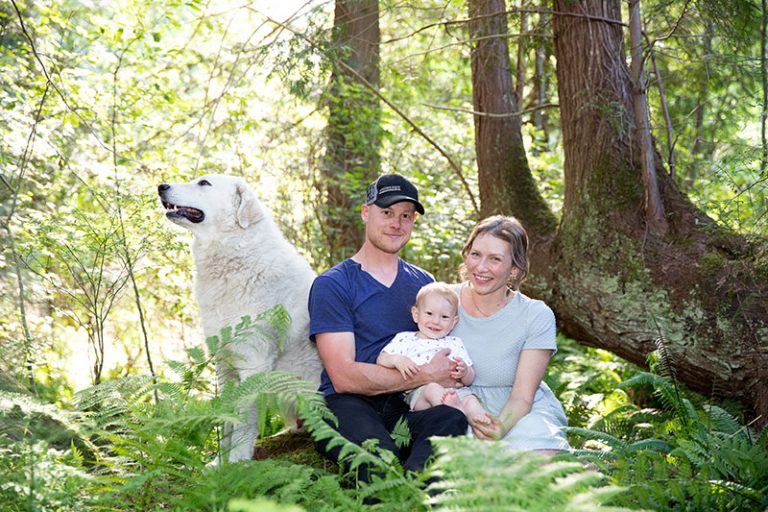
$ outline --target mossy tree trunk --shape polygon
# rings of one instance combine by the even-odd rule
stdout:
[[[378,0],[336,0],[332,41],[333,47],[331,84],[327,101],[329,112],[326,155],[319,189],[326,193],[325,209],[322,213],[323,234],[328,251],[326,265],[332,265],[357,251],[362,240],[362,228],[359,219],[359,207],[364,198],[361,192],[380,172],[380,106],[378,100],[368,87],[379,87],[379,56],[380,36]]]
[[[482,217],[514,211],[539,241],[544,242],[553,238],[557,223],[556,218],[540,194],[529,167],[521,131],[521,120],[514,85],[508,47],[508,27],[505,0],[469,0],[469,29],[470,39],[473,43],[471,55],[476,154],[478,169]],[[534,272],[537,266],[542,272],[548,265],[547,261],[539,260],[534,263]]]
[[[710,397],[738,399],[754,413],[768,417],[768,252],[764,241],[756,245],[722,227],[694,207],[677,188],[655,153],[659,188],[669,229],[664,235],[647,227],[640,148],[632,104],[631,85],[626,61],[619,0],[555,0],[553,23],[558,85],[565,154],[565,196],[561,224],[553,245],[540,247],[534,257],[554,262],[550,272],[531,283],[530,292],[548,301],[556,312],[563,333],[592,345],[611,351],[644,366],[647,354],[655,348],[654,339],[663,335],[680,381]]]

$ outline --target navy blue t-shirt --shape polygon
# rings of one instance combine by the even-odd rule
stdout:
[[[317,277],[312,286],[309,297],[310,335],[313,342],[316,334],[330,332],[352,332],[355,336],[355,362],[375,363],[380,351],[398,332],[418,330],[410,311],[420,287],[435,280],[429,273],[400,259],[396,278],[389,289],[362,269],[360,264],[348,258]],[[325,397],[336,393],[326,370],[322,370],[320,390]]]

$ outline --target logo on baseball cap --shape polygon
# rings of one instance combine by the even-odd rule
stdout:
[[[423,215],[425,211],[423,206],[418,199],[418,191],[416,187],[403,176],[396,174],[386,174],[378,177],[368,188],[366,200],[367,205],[374,204],[379,207],[386,208],[398,202],[407,201],[414,203],[418,213]]]

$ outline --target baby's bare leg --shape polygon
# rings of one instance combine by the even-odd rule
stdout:
[[[442,397],[445,390],[442,386],[436,383],[429,383],[424,386],[424,388],[413,406],[413,410],[417,411],[427,409],[434,406],[442,404]]]
[[[468,420],[473,423],[490,424],[491,422],[490,418],[488,417],[484,408],[477,397],[473,395],[470,395],[463,398],[462,403],[463,409]]]

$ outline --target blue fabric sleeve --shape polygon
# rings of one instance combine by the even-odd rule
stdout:
[[[308,303],[310,319],[310,338],[314,343],[316,334],[327,332],[354,332],[354,321],[352,307],[350,300],[351,294],[345,290],[342,284],[337,280],[321,274],[315,280],[311,288]]]

